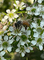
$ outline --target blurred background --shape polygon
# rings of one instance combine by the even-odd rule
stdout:
[[[0,0],[0,12],[5,12],[7,8],[8,9],[12,9],[13,7],[13,2],[14,4],[15,0]],[[33,3],[33,0],[18,0],[21,2],[22,1],[26,3],[28,2],[29,3]]]

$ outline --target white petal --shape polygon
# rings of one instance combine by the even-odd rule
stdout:
[[[21,45],[24,45],[26,43],[22,41],[21,40]]]
[[[9,21],[12,22],[13,22],[11,17],[10,19],[9,17]]]
[[[36,41],[32,41],[30,42],[34,45],[36,45]]]
[[[19,1],[16,1],[16,4],[19,4]]]
[[[8,36],[6,34],[4,37],[5,42],[6,41],[8,40]]]
[[[19,33],[17,34],[20,36],[23,34]]]
[[[26,7],[26,5],[25,5],[21,8]]]
[[[43,50],[43,46],[41,45],[39,45],[39,49],[42,50]]]
[[[17,11],[14,9],[12,9],[13,14],[15,12]]]
[[[21,31],[25,32],[25,27],[22,27]]]
[[[13,38],[7,42],[9,42],[9,44],[12,44],[14,40]]]
[[[8,16],[4,16],[4,19],[8,19]]]
[[[12,4],[15,6],[16,8],[16,4]]]
[[[27,35],[30,35],[30,31],[31,33],[30,29],[28,32],[27,30]]]
[[[7,9],[6,12],[9,13],[10,13],[10,9]]]
[[[3,32],[5,33],[9,32],[7,31],[7,30]]]
[[[29,7],[27,7],[26,10],[28,11],[32,8]]]
[[[5,53],[3,50],[1,53],[2,57]]]
[[[19,41],[20,38],[21,37],[17,36],[16,41]]]
[[[4,47],[0,47],[0,52],[3,48]]]
[[[24,50],[28,53],[31,51],[28,49]]]
[[[28,43],[31,41],[27,40]]]
[[[36,28],[37,26],[37,24],[36,23],[32,23],[31,28],[34,28],[32,27]]]
[[[38,31],[37,33],[33,33],[35,34],[32,36],[37,37],[39,36]]]
[[[13,31],[13,27],[11,25],[9,28],[10,31]]]
[[[21,5],[24,5],[26,3],[22,2],[21,1]]]
[[[25,55],[25,53],[22,52],[21,55],[23,58]]]
[[[34,49],[30,46],[29,49],[32,50]]]
[[[5,26],[4,25],[3,30],[6,30],[7,26]]]
[[[16,49],[16,53],[17,52],[21,51],[18,49],[20,48]]]
[[[19,16],[16,14],[14,14],[14,17],[17,18]]]
[[[1,57],[1,60],[7,60],[3,57]]]
[[[1,60],[7,60],[3,57],[1,57]]]
[[[3,22],[7,21],[3,18],[2,21]]]
[[[12,47],[11,46],[6,49],[10,52],[11,52]]]
[[[13,37],[11,36],[8,38],[11,39]]]

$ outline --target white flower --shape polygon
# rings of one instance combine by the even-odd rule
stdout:
[[[9,40],[8,41],[8,36],[6,36],[8,35],[4,36],[3,47],[4,50],[8,50],[10,53],[12,48],[11,44],[13,43],[14,39],[13,38]]]
[[[35,40],[31,41],[32,44],[40,47],[39,48],[41,51],[43,48],[43,44],[44,40],[42,40],[42,38],[38,36],[38,37],[35,38]]]
[[[19,44],[23,46],[25,45],[23,44],[27,44],[27,46],[29,42],[30,44],[30,41],[28,39],[24,41],[21,39],[20,38]]]
[[[17,11],[14,9],[13,8],[10,12],[9,8],[7,11],[6,9],[7,15],[6,14],[5,19],[10,19],[8,20],[11,22],[13,21],[11,20],[18,17],[18,16],[15,12]],[[6,17],[7,17],[8,18],[6,18]]]
[[[29,53],[31,52],[29,51],[34,49],[30,46],[29,46],[25,48],[25,50],[28,54]]]
[[[25,49],[22,45],[22,47],[18,47],[16,50],[16,52],[19,52],[20,53],[22,57],[24,57],[26,52],[25,53]],[[23,49],[22,50],[22,48],[23,48]]]
[[[25,7],[27,6],[23,4],[26,4],[23,2],[20,3],[19,1],[16,1],[16,4],[12,4],[16,7],[17,10],[19,8],[21,10]]]

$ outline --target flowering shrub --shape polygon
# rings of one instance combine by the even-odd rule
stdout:
[[[22,57],[24,57],[26,53],[31,53],[29,52],[33,51],[33,48],[36,47],[40,50],[43,50],[44,40],[44,3],[43,5],[44,0],[38,0],[34,2],[35,3],[29,6],[27,3],[27,5],[23,2],[21,2],[17,1],[13,4],[14,8],[10,10],[11,9],[7,9],[5,15],[4,16],[0,21],[0,60],[7,60],[2,56],[6,54],[6,50],[8,53],[15,52],[17,52],[21,54]],[[18,21],[28,21],[30,24],[31,25],[26,28],[28,29],[25,29],[25,26],[21,25],[17,28],[15,27],[15,23]]]

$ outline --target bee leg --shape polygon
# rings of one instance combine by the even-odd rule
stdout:
[[[25,30],[27,30],[27,26],[25,26]]]
[[[17,30],[17,23],[15,23],[15,26]]]

